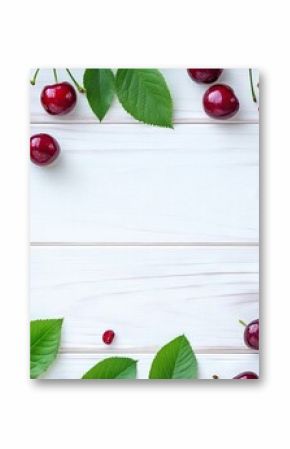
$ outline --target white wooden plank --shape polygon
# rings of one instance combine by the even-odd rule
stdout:
[[[31,164],[31,240],[38,242],[258,242],[258,157],[258,125],[177,125],[174,131],[139,125],[33,125],[31,133],[48,132],[58,139],[63,150],[61,157],[54,166],[43,168]]]
[[[252,371],[259,375],[259,359],[258,354],[197,354],[199,369],[198,379],[212,379],[212,375],[218,375],[221,380],[231,379],[236,375],[245,371]],[[90,354],[60,354],[56,362],[42,378],[45,379],[80,379],[84,373],[97,363],[105,358],[110,357],[109,353],[100,355]],[[155,354],[134,354],[124,354],[125,357],[131,357],[135,360],[138,360],[137,375],[137,379],[148,379],[148,374],[150,370],[150,366]]]
[[[194,83],[189,77],[185,69],[164,69],[162,71],[171,90],[174,102],[174,120],[176,123],[213,122],[203,111],[202,102],[202,96],[208,86]],[[31,122],[36,123],[84,122],[95,122],[97,120],[91,111],[84,96],[78,94],[78,101],[76,109],[69,114],[64,116],[52,116],[46,113],[42,107],[39,100],[41,91],[45,84],[54,84],[52,70],[41,69],[36,86],[30,87],[31,99],[30,97],[31,117]],[[238,114],[229,121],[258,121],[258,107],[252,100],[249,81],[248,69],[226,69],[219,80],[219,82],[227,84],[234,88],[240,102],[240,110]],[[106,123],[134,123],[134,119],[124,111],[116,99],[112,107],[103,121]],[[77,69],[73,71],[79,81],[82,81],[83,69]],[[59,71],[60,79],[68,81],[69,79],[65,71]],[[258,71],[255,71],[255,84],[258,80]]]
[[[216,349],[239,350],[247,350],[243,341],[243,327],[237,322],[240,318],[247,322],[258,317],[258,247],[92,247],[31,247],[31,319],[58,317],[65,317],[62,344],[64,350],[78,351],[84,349],[106,351],[107,347],[102,343],[101,336],[105,329],[115,329],[116,339],[110,347],[110,351],[154,352],[158,347],[180,334],[186,334],[195,349],[200,351]]]

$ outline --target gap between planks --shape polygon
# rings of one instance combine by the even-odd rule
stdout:
[[[60,354],[75,355],[85,355],[89,356],[104,355],[113,355],[132,354],[134,353],[139,354],[154,355],[161,348],[157,346],[148,348],[136,347],[113,349],[112,347],[109,351],[108,348],[100,349],[102,348],[86,347],[62,347],[59,352]],[[225,347],[210,347],[206,348],[200,348],[195,350],[195,353],[199,355],[216,355],[220,354],[225,355],[249,355],[254,354],[259,355],[259,351],[243,348],[238,347],[229,349]]]
[[[140,125],[140,122],[124,121],[99,122],[93,119],[91,120],[76,120],[54,121],[42,121],[34,120],[30,121],[30,125],[42,126],[65,125],[65,124],[74,125],[85,125],[83,124],[92,125]],[[197,119],[193,120],[189,119],[178,119],[172,123],[175,125],[194,125],[196,124],[201,125],[205,124],[206,125],[229,124],[239,125],[259,125],[259,119],[249,119],[231,120],[226,123],[222,121],[215,120],[201,119]],[[153,125],[146,125],[149,126],[155,126]]]
[[[30,246],[33,247],[43,246],[46,247],[54,247],[52,246],[60,247],[64,246],[65,247],[84,247],[89,246],[96,247],[94,246],[107,247],[115,246],[118,247],[140,247],[205,247],[259,247],[259,242],[30,242]]]

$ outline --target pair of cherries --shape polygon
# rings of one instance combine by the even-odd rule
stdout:
[[[63,82],[45,86],[41,93],[41,104],[48,113],[52,115],[63,115],[72,111],[76,104],[77,96],[75,88],[69,82]],[[60,147],[56,139],[49,135],[44,133],[40,133],[31,137],[30,142],[30,157],[32,162],[41,166],[51,164],[59,155],[60,151]]]
[[[253,321],[246,325],[243,321],[239,322],[245,326],[244,335],[244,341],[246,345],[250,348],[255,350],[259,350],[259,319],[257,319]],[[253,372],[249,371],[240,374],[234,377],[234,379],[257,379],[259,378],[257,374]]]
[[[259,349],[259,319],[256,319],[247,325],[242,321],[239,322],[245,326],[244,335],[244,341],[247,346],[252,349],[257,350]],[[251,371],[246,371],[239,374],[232,379],[240,379],[244,380],[259,379],[259,376],[255,373]],[[213,378],[218,379],[218,376],[213,376]]]
[[[244,341],[246,345],[250,348],[255,350],[259,350],[259,319],[257,319],[253,321],[246,325],[243,321],[239,322],[245,326],[244,335]],[[240,374],[234,377],[234,379],[257,379],[259,378],[257,374],[253,372],[249,371]]]
[[[245,326],[244,335],[244,341],[247,346],[252,349],[257,350],[259,349],[259,319],[256,319],[247,325],[242,321],[240,319],[240,323]],[[259,379],[259,376],[255,373],[251,371],[245,371],[235,376],[233,379],[240,379],[244,380]],[[212,377],[215,379],[219,379],[219,377],[215,375]]]
[[[227,119],[235,115],[239,109],[239,101],[235,94],[234,90],[230,86],[223,84],[215,84],[207,89],[203,97],[203,106],[206,113],[211,117],[217,119]],[[189,76],[195,81],[199,83],[210,84],[216,82],[222,73],[224,69],[194,69],[187,69]]]

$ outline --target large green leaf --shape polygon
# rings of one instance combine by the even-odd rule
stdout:
[[[114,75],[111,69],[86,69],[84,73],[83,81],[86,92],[87,99],[91,108],[100,121],[104,118],[107,112],[111,105],[114,96],[115,90],[115,84]]]
[[[33,380],[38,377],[48,369],[48,368],[55,359],[59,350],[61,333],[63,319],[47,319],[43,320],[35,320],[30,322],[30,376]]]
[[[193,379],[197,378],[197,360],[189,342],[186,337],[183,335],[176,338],[161,348],[153,360],[149,376],[150,379]]]
[[[112,357],[103,360],[90,369],[90,370],[83,375],[82,379],[136,379],[136,367],[137,361],[130,358]]]
[[[118,97],[124,109],[136,119],[145,123],[165,127],[172,127],[172,122],[173,106],[170,92],[163,76],[159,70],[153,69],[118,69],[116,77],[116,88]]]

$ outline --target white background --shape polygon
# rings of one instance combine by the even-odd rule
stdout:
[[[289,199],[289,97],[288,84],[289,62],[287,43],[288,15],[283,1],[275,2],[275,7],[264,6],[261,11],[248,0],[238,4],[228,1],[199,4],[180,1],[174,6],[154,1],[142,5],[132,2],[109,2],[101,6],[92,1],[74,5],[70,2],[40,2],[10,3],[1,14],[2,69],[1,74],[1,204],[2,208],[1,227],[1,389],[2,429],[0,439],[1,446],[9,448],[27,445],[31,448],[104,446],[109,447],[172,447],[192,446],[223,448],[259,447],[266,443],[284,446],[288,433],[288,414],[282,412],[289,399],[289,334],[287,330],[289,319]],[[210,383],[156,384],[148,383],[124,385],[106,383],[89,385],[81,383],[41,383],[28,381],[27,244],[27,234],[28,100],[27,75],[29,67],[37,65],[100,66],[186,66],[189,60],[201,66],[257,66],[261,73],[264,104],[262,115],[262,249],[262,316],[264,324],[262,366],[265,380],[257,384]]]

